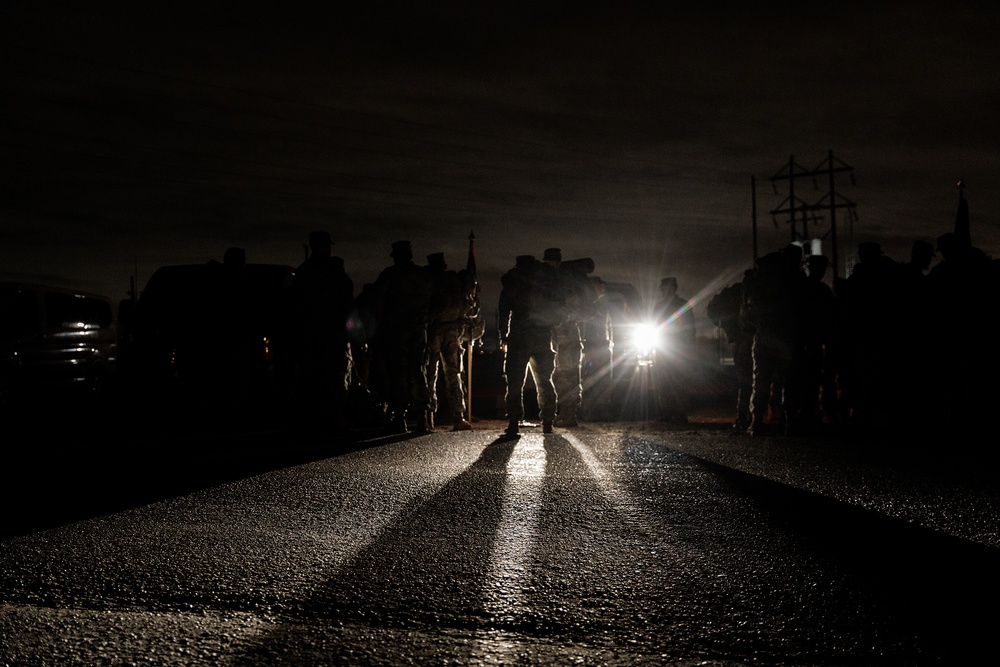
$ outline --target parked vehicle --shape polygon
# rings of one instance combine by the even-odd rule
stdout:
[[[69,390],[79,396],[94,397],[107,390],[114,376],[118,352],[117,325],[111,300],[106,296],[55,286],[3,281],[0,285],[0,402],[7,404],[23,398],[52,397]]]
[[[137,300],[122,302],[119,316],[122,322],[122,366],[137,400],[145,403],[178,399],[189,405],[216,408],[259,406],[283,398],[290,386],[290,366],[286,363],[288,323],[285,295],[295,269],[289,265],[247,264],[234,274],[217,261],[205,264],[164,266],[154,272]]]

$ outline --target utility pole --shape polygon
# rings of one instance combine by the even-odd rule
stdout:
[[[830,209],[831,261],[834,282],[838,276],[838,244],[836,228],[836,210],[842,208],[848,208],[854,220],[857,220],[856,204],[835,191],[835,175],[839,173],[849,173],[854,185],[853,168],[834,157],[831,149],[826,159],[813,169],[807,170],[796,164],[792,155],[789,159],[788,164],[771,178],[776,195],[778,192],[777,181],[788,181],[789,196],[771,212],[777,226],[777,215],[788,215],[791,226],[791,241],[794,243],[800,240],[796,227],[798,215],[801,211],[802,225],[802,240],[806,241],[810,239],[808,224],[810,220],[815,222],[822,219],[815,215],[815,210]],[[815,189],[819,189],[816,178],[821,175],[827,175],[829,191],[817,203],[811,204],[795,196],[795,183],[798,178],[812,178]]]
[[[776,194],[778,194],[777,181],[788,181],[789,196],[770,212],[777,226],[777,215],[788,215],[791,229],[791,242],[794,243],[800,240],[797,230],[797,223],[798,213],[801,212],[803,229],[802,239],[808,239],[808,217],[812,208],[811,204],[795,196],[795,187],[796,179],[807,177],[812,179],[815,185],[815,175],[794,162],[794,157],[790,155],[787,165],[770,178]]]
[[[838,277],[838,245],[836,227],[836,211],[840,208],[848,208],[853,219],[857,221],[857,215],[855,210],[856,204],[835,191],[835,173],[849,173],[851,181],[851,185],[855,184],[852,167],[835,158],[832,150],[829,150],[827,159],[822,162],[811,172],[815,175],[824,174],[828,176],[829,192],[815,204],[815,208],[829,208],[830,213],[831,254],[832,276],[835,282]]]

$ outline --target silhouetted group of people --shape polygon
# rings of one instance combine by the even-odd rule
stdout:
[[[310,233],[306,260],[293,270],[276,304],[247,304],[237,288],[245,274],[245,255],[240,248],[230,248],[220,268],[222,290],[212,300],[214,313],[202,337],[221,342],[211,347],[212,356],[232,358],[233,363],[215,367],[219,387],[240,387],[241,368],[251,363],[236,351],[241,340],[260,336],[260,327],[246,327],[246,319],[267,309],[274,325],[266,330],[279,339],[270,341],[284,394],[301,426],[328,432],[344,431],[363,419],[366,426],[382,424],[391,432],[427,432],[435,427],[435,417],[457,430],[470,430],[463,376],[464,351],[485,332],[476,277],[468,270],[448,270],[443,253],[430,254],[426,265],[415,264],[409,240],[392,243],[391,262],[372,284],[365,284],[358,295],[341,258],[332,254],[333,240],[327,231]],[[439,376],[445,393],[439,397],[436,391]]]
[[[983,422],[997,395],[997,361],[989,344],[997,308],[1000,264],[978,249],[960,228],[937,239],[937,246],[918,239],[905,263],[888,258],[876,242],[860,243],[850,276],[827,283],[828,258],[806,254],[797,243],[761,256],[739,282],[720,291],[708,305],[708,314],[732,344],[737,396],[734,430],[751,434],[809,434],[827,426],[866,429],[904,425],[925,429]],[[429,432],[438,420],[458,430],[472,429],[463,374],[465,353],[486,331],[474,271],[448,269],[443,252],[431,253],[425,265],[415,263],[410,241],[392,243],[390,265],[356,295],[342,259],[333,255],[329,233],[310,234],[308,258],[294,271],[286,296],[285,358],[290,361],[294,399],[304,420],[337,430],[349,427],[352,417],[351,392],[362,392],[381,408],[381,419],[392,432]],[[613,335],[602,282],[591,258],[563,260],[560,248],[547,248],[541,260],[522,254],[502,277],[497,321],[504,358],[506,435],[516,436],[525,416],[524,390],[529,376],[534,386],[543,431],[578,425],[584,403],[584,354],[614,364]],[[667,277],[660,282],[660,297],[651,312],[663,336],[653,371],[656,418],[686,422],[695,344],[694,315],[688,300],[678,295],[677,278]],[[239,315],[248,311],[236,279],[246,261],[241,249],[232,248],[220,267],[216,319],[224,323],[206,335],[238,386],[239,359],[251,354]],[[586,330],[605,332],[593,342],[585,341]]]
[[[560,248],[547,248],[541,261],[530,255],[517,256],[514,266],[502,276],[498,311],[501,345],[504,353],[505,401],[508,426],[505,432],[508,437],[516,436],[525,414],[524,389],[529,373],[535,387],[539,414],[544,433],[551,433],[554,426],[577,427],[583,396],[582,371],[584,343],[582,327],[599,313],[597,283],[589,276],[596,267],[590,258],[563,261]]]
[[[263,355],[274,358],[280,395],[303,427],[342,432],[359,421],[383,423],[389,432],[427,432],[445,423],[460,431],[472,428],[464,375],[464,359],[472,344],[484,335],[485,327],[474,269],[449,270],[443,252],[429,254],[425,265],[416,264],[409,240],[391,244],[391,263],[357,293],[342,259],[333,254],[333,240],[328,232],[317,231],[309,235],[306,260],[289,273],[287,285],[271,285],[277,297],[267,304],[253,303],[263,292],[249,287],[250,269],[279,268],[268,265],[248,265],[242,248],[228,248],[223,263],[209,262],[205,284],[195,290],[206,311],[204,332],[191,342],[205,341],[204,354],[186,365],[184,375],[217,404],[238,403],[255,389],[245,379]],[[592,258],[563,260],[560,248],[548,248],[540,261],[530,254],[517,257],[515,266],[502,276],[497,320],[502,347],[507,433],[515,436],[525,415],[524,390],[529,374],[533,382],[543,431],[579,425],[584,397],[584,352],[607,371],[614,365],[612,317],[604,300],[604,281],[591,275],[596,267]],[[687,301],[677,295],[677,279],[666,278],[656,312],[673,343],[658,363],[658,407],[665,418],[685,420],[683,363],[694,337],[694,318]],[[260,351],[261,339],[270,349]],[[585,330],[594,332],[585,342]]]
[[[329,234],[317,231],[310,236],[311,255],[295,272],[292,288],[294,311],[300,315],[296,365],[301,375],[302,402],[329,416],[335,426],[346,427],[350,421],[346,413],[352,384],[384,409],[383,419],[389,431],[426,433],[435,427],[435,415],[440,412],[455,431],[471,429],[462,374],[465,349],[484,334],[476,277],[467,270],[448,270],[443,253],[431,253],[425,266],[415,263],[410,241],[393,242],[390,254],[392,262],[355,297],[342,260],[331,255]],[[447,395],[440,401],[436,389],[439,374]]]
[[[797,243],[760,257],[741,281],[717,294],[708,305],[708,316],[723,329],[732,346],[737,390],[735,430],[753,435],[781,433],[792,435],[812,433],[824,427],[844,427],[869,433],[889,427],[931,432],[983,423],[997,395],[995,355],[989,343],[997,310],[996,292],[1000,284],[1000,264],[972,245],[967,234],[955,231],[937,238],[938,263],[931,268],[936,247],[924,240],[914,241],[910,258],[904,262],[890,259],[876,242],[863,242],[857,247],[857,260],[848,277],[836,280],[832,288],[823,281],[829,264],[824,255],[805,256]]]
[[[502,276],[498,315],[499,333],[504,354],[505,402],[507,423],[506,437],[517,437],[525,415],[525,389],[529,376],[534,386],[543,433],[551,433],[554,427],[578,427],[585,398],[583,367],[585,356],[591,357],[597,370],[590,387],[598,391],[606,390],[615,361],[613,321],[606,299],[606,285],[600,277],[591,277],[596,265],[591,257],[564,261],[561,248],[547,248],[541,260],[532,255],[518,256],[513,267]],[[662,420],[687,421],[686,374],[690,368],[695,338],[694,316],[688,301],[677,295],[677,278],[669,277],[661,281],[661,297],[652,311],[661,338],[654,376],[655,415]]]
[[[860,243],[850,275],[827,284],[828,258],[806,254],[797,243],[759,257],[739,282],[722,290],[708,303],[708,313],[732,345],[737,395],[734,431],[751,434],[808,434],[830,426],[866,430],[904,426],[926,431],[983,423],[997,396],[997,362],[991,346],[1000,280],[1000,263],[972,245],[968,233],[960,226],[931,243],[917,240],[906,262],[890,259],[876,242]],[[292,396],[304,422],[335,430],[346,429],[355,416],[351,394],[361,392],[380,408],[379,418],[392,432],[429,432],[438,420],[458,430],[472,429],[463,374],[465,353],[486,331],[475,273],[448,269],[443,252],[431,253],[425,265],[415,263],[410,241],[392,243],[390,264],[357,294],[328,232],[311,233],[307,259],[294,270],[284,297],[284,357],[292,379]],[[541,260],[522,254],[502,277],[497,320],[504,360],[506,435],[516,436],[525,417],[524,389],[531,377],[543,431],[579,425],[584,398],[584,354],[613,365],[613,331],[593,259],[563,260],[560,248],[547,248]],[[660,297],[651,311],[662,337],[652,375],[657,419],[685,422],[695,339],[694,317],[689,300],[679,296],[676,277],[660,282]],[[230,248],[218,269],[205,336],[207,355],[232,388],[245,387],[246,360],[256,354],[247,318],[255,311],[239,279],[247,261],[242,249]],[[605,331],[593,344],[584,337],[587,330]]]

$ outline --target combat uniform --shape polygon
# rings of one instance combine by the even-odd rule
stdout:
[[[346,427],[345,409],[351,371],[351,360],[347,329],[347,320],[353,306],[353,283],[344,269],[343,259],[328,255],[330,241],[328,234],[318,232],[310,235],[310,244],[314,251],[295,271],[292,287],[292,302],[295,320],[297,363],[301,380],[300,404],[307,410],[310,419],[320,425],[328,419],[336,427]]]
[[[785,253],[774,252],[757,259],[757,269],[746,281],[746,313],[754,332],[752,351],[753,367],[753,381],[750,410],[751,423],[747,430],[750,435],[760,435],[767,421],[768,409],[772,396],[779,402],[781,414],[776,416],[786,433],[793,428],[792,420],[799,414],[801,391],[800,377],[802,360],[802,315],[804,307],[806,277],[799,267],[793,264]]]
[[[683,422],[687,420],[687,394],[690,377],[688,369],[692,363],[695,350],[695,325],[694,314],[687,300],[676,294],[676,278],[668,277],[661,280],[661,289],[670,284],[674,292],[670,297],[665,296],[658,301],[654,308],[655,318],[663,334],[663,349],[657,352],[654,368],[657,381],[655,386],[660,420]]]
[[[431,295],[431,280],[427,271],[413,262],[409,241],[402,241],[392,244],[394,264],[384,269],[373,285],[377,333],[375,349],[385,373],[387,399],[391,429],[405,433],[407,416],[414,422],[417,432],[427,432],[432,428],[426,372],[426,356],[428,313]]]
[[[442,373],[448,414],[455,431],[470,430],[472,426],[466,418],[466,401],[464,384],[462,379],[464,344],[473,342],[469,333],[473,317],[479,316],[475,300],[475,283],[466,271],[447,270],[442,253],[436,253],[428,257],[428,269],[432,278],[432,293],[429,310],[427,358],[426,363],[430,414],[437,414],[439,407],[436,388],[439,367]]]
[[[566,309],[566,318],[553,327],[553,346],[556,352],[553,380],[558,399],[557,404],[557,415],[554,421],[555,426],[573,427],[578,425],[578,412],[583,400],[582,370],[584,343],[581,326],[594,317],[597,312],[596,302],[597,294],[587,275],[594,271],[594,263],[591,258],[561,262],[559,266],[559,283]]]
[[[530,255],[518,256],[516,266],[503,276],[499,305],[501,339],[505,349],[504,370],[506,385],[507,434],[512,437],[518,433],[519,423],[524,417],[523,393],[527,371],[531,372],[537,393],[539,415],[543,423],[543,432],[551,432],[556,406],[556,392],[552,380],[555,358],[552,342],[552,327],[566,317],[560,295],[556,269],[540,262]]]

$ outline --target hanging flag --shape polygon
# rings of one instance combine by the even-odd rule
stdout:
[[[467,266],[467,271],[474,279],[477,275],[474,245],[474,235],[472,230],[470,230],[468,255]]]
[[[466,375],[465,397],[467,410],[466,418],[470,425],[473,421],[473,388],[472,384],[473,376],[473,350],[477,340],[470,340],[467,346]],[[479,289],[477,277],[477,271],[474,247],[474,234],[470,228],[467,267],[467,271],[472,278],[475,284],[475,291],[476,313],[478,314],[479,310],[478,297]]]

